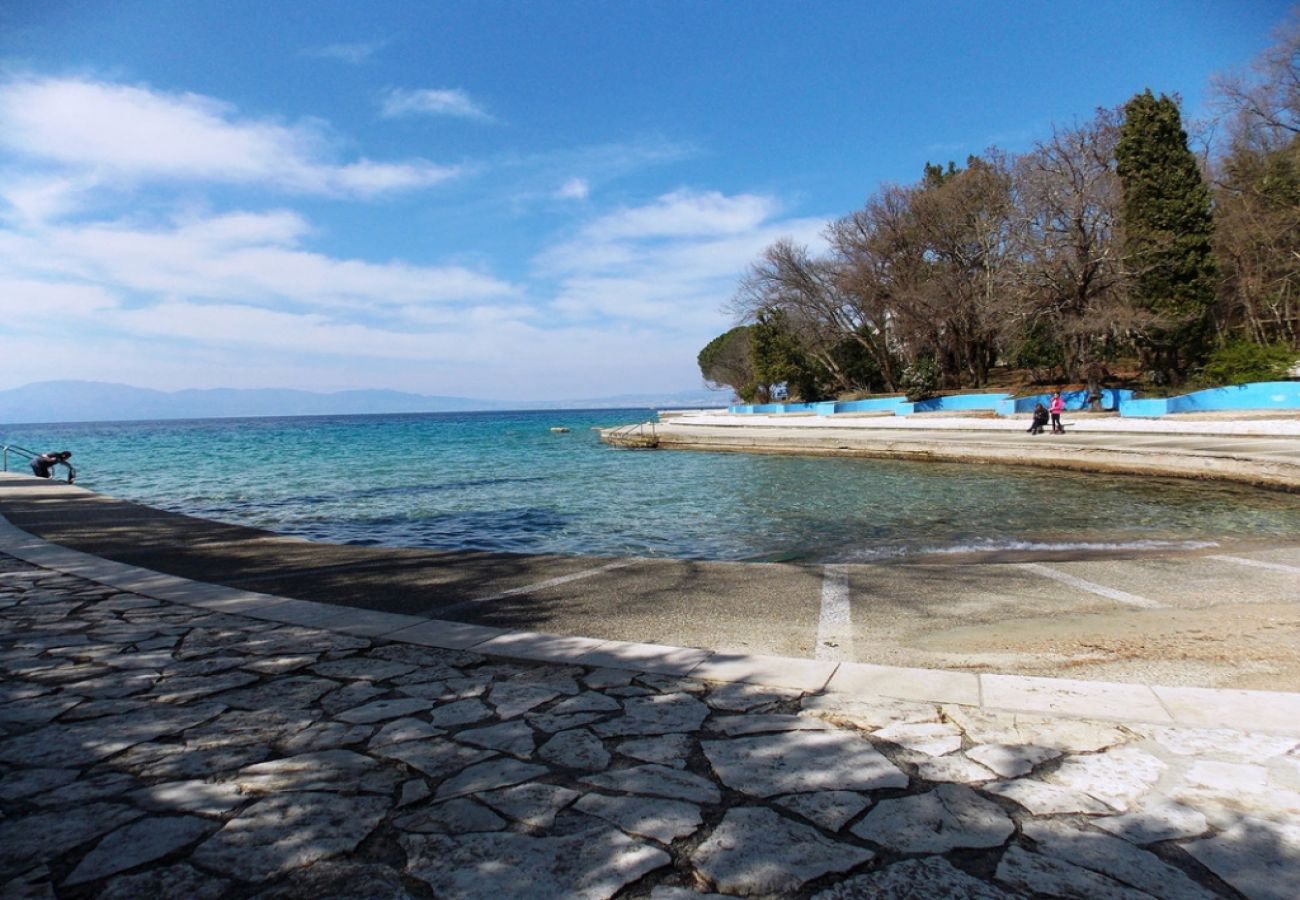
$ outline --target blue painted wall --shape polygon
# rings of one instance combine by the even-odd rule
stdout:
[[[1240,410],[1255,410],[1300,409],[1300,381],[1268,382],[1219,387],[1172,397],[1129,400],[1120,405],[1121,416],[1157,416],[1173,413]]]
[[[1300,409],[1300,380],[1219,387],[1174,397],[1135,399],[1133,390],[1104,387],[1102,404],[1105,409],[1118,410],[1121,416],[1155,417],[1169,413],[1238,410]],[[733,413],[815,413],[819,415],[858,412],[890,412],[903,416],[918,412],[961,411],[991,409],[1004,416],[1031,411],[1037,402],[1050,403],[1050,393],[1017,398],[1005,393],[977,393],[937,397],[911,404],[902,396],[880,397],[857,401],[804,403],[736,404],[727,409]],[[1063,392],[1067,410],[1076,411],[1088,408],[1086,391]]]

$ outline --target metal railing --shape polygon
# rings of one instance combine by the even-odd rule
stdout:
[[[29,461],[44,455],[16,445],[4,445],[0,450],[2,461],[3,471],[9,471],[9,456],[11,452],[20,457]],[[52,465],[62,465],[68,470],[67,481],[70,484],[74,483],[76,478],[76,468],[62,459]]]
[[[632,446],[653,447],[657,445],[658,439],[655,420],[641,423],[617,427],[607,432],[609,443],[625,446]]]

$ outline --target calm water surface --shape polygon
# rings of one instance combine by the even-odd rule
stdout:
[[[1011,467],[680,452],[627,451],[604,446],[593,429],[648,420],[650,409],[236,419],[0,427],[0,442],[41,450],[72,449],[82,486],[156,507],[329,542],[544,553],[734,559],[874,560],[920,553],[1017,548],[1196,545],[1203,542],[1287,538],[1300,534],[1300,504],[1290,495],[1230,486]]]

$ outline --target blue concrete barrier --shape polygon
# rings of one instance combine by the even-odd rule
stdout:
[[[1173,413],[1259,410],[1300,409],[1300,381],[1266,382],[1218,387],[1172,397],[1158,398],[1130,399],[1120,405],[1120,416],[1153,417]]]
[[[1016,398],[1008,404],[999,407],[999,415],[1010,415],[1018,413],[1032,412],[1036,403],[1041,402],[1045,406],[1049,405],[1051,400],[1051,392]],[[1102,409],[1114,411],[1133,399],[1134,391],[1128,389],[1102,388]],[[1087,399],[1089,393],[1085,390],[1063,392],[1062,397],[1065,402],[1067,411],[1080,411],[1089,409]]]
[[[1166,398],[1136,398],[1132,389],[1102,388],[1102,405],[1104,409],[1119,412],[1121,416],[1156,417],[1171,413],[1244,410],[1300,409],[1300,380],[1227,386]],[[858,401],[799,403],[739,404],[728,407],[728,412],[744,414],[814,413],[820,416],[843,413],[888,412],[901,416],[925,412],[992,410],[1002,417],[1031,411],[1038,402],[1049,405],[1051,393],[1016,398],[1006,393],[972,393],[943,396],[909,404],[903,396],[877,397]],[[1088,409],[1086,390],[1062,392],[1068,412]]]

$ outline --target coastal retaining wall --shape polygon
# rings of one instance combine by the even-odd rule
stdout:
[[[1254,383],[1220,387],[1167,398],[1131,399],[1119,405],[1120,416],[1160,416],[1171,413],[1230,411],[1300,409],[1300,381]]]
[[[1300,409],[1300,381],[1254,383],[1214,388],[1173,397],[1139,399],[1131,389],[1102,388],[1102,408],[1127,417],[1157,417],[1172,413]],[[992,411],[1003,417],[1032,411],[1036,403],[1049,404],[1051,397],[1050,392],[1020,398],[1004,393],[972,393],[942,396],[911,403],[901,396],[881,397],[855,401],[803,403],[737,404],[728,407],[728,412],[739,414],[814,414],[821,416],[851,413],[880,413],[907,416],[919,413]],[[1079,411],[1088,409],[1087,391],[1070,391],[1062,394],[1067,410]]]

